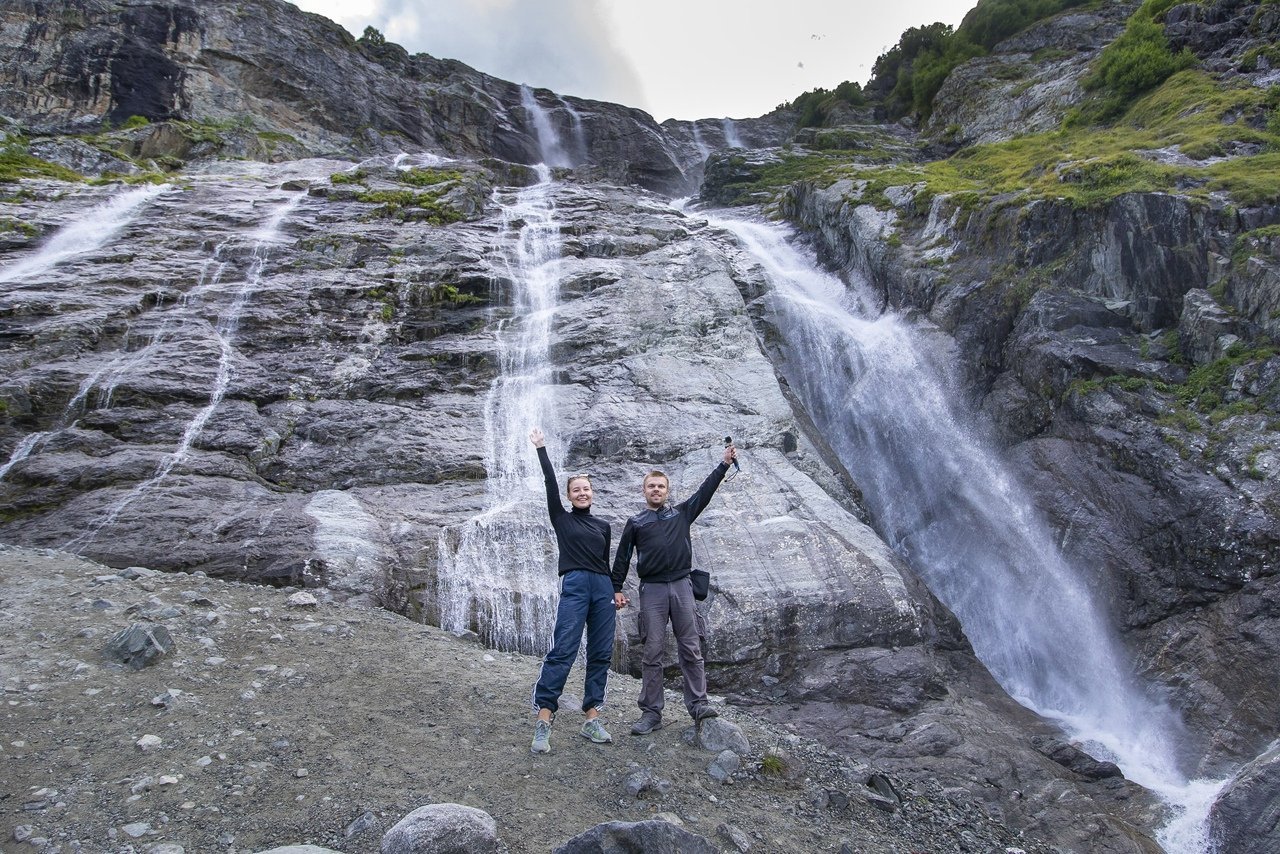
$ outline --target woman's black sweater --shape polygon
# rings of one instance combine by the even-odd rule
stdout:
[[[608,559],[612,531],[608,522],[591,515],[590,508],[566,510],[561,500],[553,468],[546,450],[543,446],[537,449],[538,457],[543,471],[547,494],[548,510],[552,525],[556,533],[559,550],[558,574],[562,576],[573,570],[585,570],[610,575]]]

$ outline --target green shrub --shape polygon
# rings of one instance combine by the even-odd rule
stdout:
[[[1124,33],[1104,49],[1096,66],[1084,82],[1085,88],[1097,92],[1100,99],[1094,106],[1092,120],[1102,121],[1118,115],[1126,109],[1132,99],[1158,86],[1174,74],[1197,64],[1194,55],[1185,49],[1175,55],[1171,50],[1162,25],[1154,19],[1173,5],[1173,0],[1148,0],[1129,19]]]
[[[121,126],[122,129],[133,129],[147,126],[151,123],[147,117],[139,115],[131,115]]]
[[[819,87],[804,93],[789,103],[779,106],[797,110],[800,114],[797,124],[801,127],[819,127],[824,124],[832,111],[841,104],[855,107],[865,105],[867,101],[859,84],[851,81],[844,81],[833,90],[829,90]]]

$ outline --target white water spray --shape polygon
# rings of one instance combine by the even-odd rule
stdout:
[[[700,163],[704,163],[711,154],[711,149],[705,142],[702,136],[696,121],[691,123],[693,141],[700,157]]]
[[[746,147],[738,133],[735,122],[731,119],[725,117],[722,121],[722,127],[726,145],[731,148],[744,148]]]
[[[580,113],[562,96],[557,96],[559,102],[570,118],[570,127],[572,136],[570,150],[571,165],[577,165],[589,161],[589,152],[584,124]]]
[[[146,203],[172,188],[168,186],[145,185],[122,192],[105,202],[92,208],[59,230],[31,255],[0,271],[0,283],[27,279],[44,272],[61,263],[99,249],[124,229]]]
[[[528,85],[521,85],[521,103],[533,125],[538,142],[542,161],[546,166],[556,168],[565,168],[574,166],[571,154],[566,148],[552,121],[550,112],[537,101],[533,91]]]
[[[871,290],[856,282],[852,290],[792,247],[780,227],[711,218],[737,236],[773,282],[770,300],[787,349],[787,378],[837,454],[859,484],[883,535],[927,581],[931,589],[959,618],[978,655],[1012,697],[1058,723],[1091,752],[1116,761],[1128,778],[1158,793],[1171,806],[1175,817],[1157,836],[1168,852],[1200,854],[1209,850],[1206,815],[1221,782],[1188,780],[1180,769],[1185,738],[1179,717],[1151,690],[1142,685],[1080,574],[1065,561],[1023,488],[949,389],[956,387],[949,358],[922,330],[892,313],[879,314]]]
[[[455,532],[442,534],[438,546],[438,598],[441,627],[456,632],[475,630],[490,647],[540,654],[548,648],[558,600],[558,581],[540,468],[527,433],[537,425],[552,431],[550,342],[551,323],[558,304],[561,269],[561,245],[548,168],[540,166],[542,182],[519,192],[514,202],[503,206],[503,233],[517,237],[506,259],[511,291],[512,319],[499,324],[495,335],[500,369],[485,399],[485,509]],[[558,470],[562,468],[563,441],[554,441],[548,449]]]

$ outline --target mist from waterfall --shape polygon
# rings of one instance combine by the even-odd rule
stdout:
[[[438,543],[438,598],[441,627],[454,632],[475,631],[490,647],[542,655],[548,648],[558,602],[558,578],[540,466],[527,434],[536,426],[547,428],[549,452],[558,472],[563,473],[564,440],[555,433],[552,405],[552,367],[549,358],[551,325],[559,300],[562,245],[553,202],[549,168],[542,164],[539,184],[520,190],[512,200],[496,199],[502,208],[502,233],[515,241],[504,254],[512,317],[497,324],[494,338],[500,367],[484,402],[486,484],[483,511],[455,531],[442,533]]]
[[[744,148],[746,147],[738,133],[735,122],[731,119],[725,117],[722,121],[722,128],[726,145],[731,148]]]
[[[521,104],[533,125],[539,145],[541,159],[545,166],[555,168],[569,168],[575,166],[575,147],[585,152],[586,147],[582,132],[582,125],[580,117],[565,105],[572,119],[575,136],[567,146],[555,126],[550,112],[538,102],[532,89],[526,85],[521,85]]]
[[[128,225],[146,203],[172,188],[167,185],[146,185],[121,192],[110,199],[90,209],[59,229],[33,253],[0,271],[0,284],[30,278],[46,271],[61,263],[101,248]]]
[[[1170,806],[1173,820],[1160,831],[1159,840],[1169,853],[1198,854],[1208,851],[1207,814],[1221,781],[1188,780],[1181,769],[1186,739],[1180,718],[1151,687],[1142,684],[1084,579],[1061,555],[1050,529],[975,417],[960,402],[949,338],[893,313],[879,313],[877,296],[862,282],[847,286],[790,245],[781,227],[710,217],[712,223],[732,231],[771,280],[770,307],[782,335],[787,379],[837,455],[855,478],[882,535],[926,581],[933,592],[958,616],[978,656],[1013,698],[1059,724],[1092,753],[1115,761],[1130,779],[1158,793]]]

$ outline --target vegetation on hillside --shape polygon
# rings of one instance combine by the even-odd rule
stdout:
[[[1175,73],[1149,93],[1141,97],[1110,127],[1077,123],[1057,131],[966,148],[949,158],[922,163],[871,164],[857,153],[791,154],[779,165],[760,170],[755,181],[736,188],[743,203],[769,193],[777,195],[799,176],[827,185],[845,177],[863,183],[862,199],[887,208],[889,204],[882,191],[888,187],[917,185],[924,197],[949,193],[961,204],[978,204],[1001,197],[1026,201],[1043,198],[1064,199],[1082,206],[1099,204],[1126,192],[1166,190],[1173,187],[1192,197],[1228,192],[1238,205],[1252,205],[1280,201],[1280,86],[1265,91],[1243,83],[1223,83],[1196,69]],[[1156,156],[1156,152],[1172,150],[1183,157]],[[1244,151],[1247,156],[1223,157],[1227,153]]]
[[[1130,18],[1123,34],[1105,48],[1096,66],[1085,82],[1085,88],[1094,92],[1097,97],[1082,111],[1081,116],[1092,121],[1101,121],[1118,116],[1135,97],[1149,91],[1179,71],[1192,67],[1196,62],[1195,56],[1185,49],[1176,55],[1170,48],[1163,26],[1156,18],[1175,4],[1176,0],[1147,0]]]
[[[868,95],[880,104],[889,120],[911,115],[923,120],[931,113],[935,96],[952,70],[966,60],[987,54],[998,43],[1036,23],[1070,8],[1082,5],[1090,0],[981,0],[955,29],[939,22],[906,30],[896,45],[877,59],[873,67],[873,76],[866,88]]]

